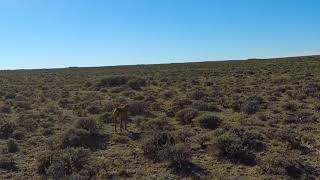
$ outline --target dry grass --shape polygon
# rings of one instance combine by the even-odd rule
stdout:
[[[61,179],[65,178],[82,179],[173,179],[184,178],[223,179],[240,178],[249,179],[278,178],[318,179],[320,174],[320,56],[279,59],[158,65],[90,68],[76,68],[45,70],[0,71],[0,179],[43,179],[52,178]],[[125,102],[130,105],[128,131],[121,133],[115,133],[111,121],[111,113],[113,105]]]

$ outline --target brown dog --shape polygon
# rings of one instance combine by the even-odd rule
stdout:
[[[127,129],[128,113],[128,111],[129,105],[125,104],[126,105],[121,105],[115,108],[114,107],[113,114],[113,121],[115,128],[116,133],[117,131],[117,123],[119,123],[118,121],[120,118],[120,132],[122,132],[123,124],[124,122],[124,127],[126,131]]]

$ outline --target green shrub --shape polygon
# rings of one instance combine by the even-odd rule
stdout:
[[[0,170],[12,171],[16,171],[18,170],[18,166],[17,168],[15,161],[11,158],[5,157],[0,157]]]
[[[5,96],[5,99],[15,99],[16,95],[16,94],[12,92],[8,92]]]
[[[199,122],[201,127],[204,128],[211,129],[215,129],[219,127],[222,122],[222,120],[218,117],[214,115],[210,114],[205,114],[200,116],[195,120]]]
[[[197,117],[198,113],[198,111],[194,109],[190,108],[187,108],[182,110],[178,112],[177,111],[176,118],[180,123],[184,125],[189,124],[190,124],[195,117]]]
[[[18,145],[13,139],[9,139],[7,143],[7,148],[9,153],[14,153],[18,151],[19,151]]]

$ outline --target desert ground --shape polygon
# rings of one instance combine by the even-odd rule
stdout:
[[[320,179],[320,56],[286,58],[192,63],[82,68],[73,67],[62,69],[52,69],[0,71],[0,179],[187,179]],[[112,111],[118,104],[128,104],[129,121],[127,130],[115,132],[112,120]]]

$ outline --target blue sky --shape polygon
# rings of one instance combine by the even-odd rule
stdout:
[[[101,66],[131,64],[141,64],[214,60],[237,59],[303,55],[314,54],[320,54],[320,1],[314,0],[0,0],[0,69],[35,68],[49,68],[75,66]]]

